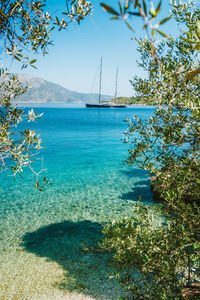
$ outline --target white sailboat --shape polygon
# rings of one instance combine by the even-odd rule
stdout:
[[[121,105],[116,103],[117,89],[118,72],[118,68],[117,67],[116,76],[115,93],[115,101],[114,105],[113,103],[102,103],[101,100],[101,91],[102,75],[102,58],[101,56],[100,68],[100,72],[99,89],[99,95],[98,99],[99,99],[98,103],[94,104],[88,103],[86,103],[86,107],[89,108],[96,108],[94,107],[103,108],[123,108],[127,107],[125,105]]]

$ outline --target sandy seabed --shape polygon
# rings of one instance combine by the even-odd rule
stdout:
[[[80,247],[77,243],[73,246],[73,249],[69,249],[65,239],[65,235],[54,240],[55,246],[43,240],[41,247],[50,247],[49,251],[52,251],[52,256],[58,255],[57,262],[54,262],[47,258],[38,256],[34,254],[26,252],[21,248],[9,251],[5,251],[5,256],[1,257],[2,263],[2,270],[0,276],[0,299],[4,300],[11,299],[68,299],[117,299],[123,292],[115,279],[107,277],[110,270],[109,259],[105,254],[99,253],[92,254],[82,251]],[[56,247],[60,243],[59,250],[60,256]],[[68,255],[68,250],[70,253],[70,261]]]

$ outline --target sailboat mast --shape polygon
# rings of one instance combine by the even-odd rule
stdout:
[[[117,98],[116,100],[117,96],[117,90],[118,76],[118,66],[116,72],[116,76],[115,89],[115,98],[114,96],[115,102],[115,106],[116,104]]]
[[[99,105],[101,101],[101,88],[102,74],[102,57],[101,55],[100,68],[100,75],[99,88]]]

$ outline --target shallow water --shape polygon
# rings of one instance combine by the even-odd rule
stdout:
[[[115,286],[115,291],[120,295],[120,290],[114,281],[105,279],[106,275],[109,270],[108,257],[100,253],[93,255],[83,251],[83,244],[95,246],[101,237],[101,224],[115,218],[131,215],[131,206],[141,195],[142,201],[149,202],[153,201],[149,187],[148,174],[141,169],[124,166],[121,162],[126,158],[128,146],[121,141],[123,132],[127,127],[127,123],[122,121],[136,114],[147,120],[153,113],[153,108],[146,108],[110,109],[60,108],[35,108],[39,113],[44,112],[42,119],[31,126],[38,131],[43,139],[43,148],[38,156],[40,160],[34,165],[40,167],[43,159],[44,166],[47,170],[47,176],[52,184],[45,187],[44,191],[40,192],[33,188],[31,175],[25,170],[23,180],[19,179],[15,182],[8,174],[0,174],[0,236],[1,242],[0,249],[1,255],[0,264],[0,299],[37,299],[43,297],[59,295],[64,297],[75,291],[100,299],[113,299],[110,284]]]

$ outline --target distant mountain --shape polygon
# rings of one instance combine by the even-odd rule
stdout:
[[[52,103],[50,102],[57,103],[87,103],[85,102],[92,103],[98,101],[98,94],[87,94],[69,90],[59,85],[45,80],[41,78],[32,76],[27,74],[18,74],[19,79],[23,82],[27,82],[29,86],[28,90],[26,93],[19,96],[13,102],[20,103]],[[104,102],[108,100],[113,97],[106,95],[102,95],[102,99]]]

